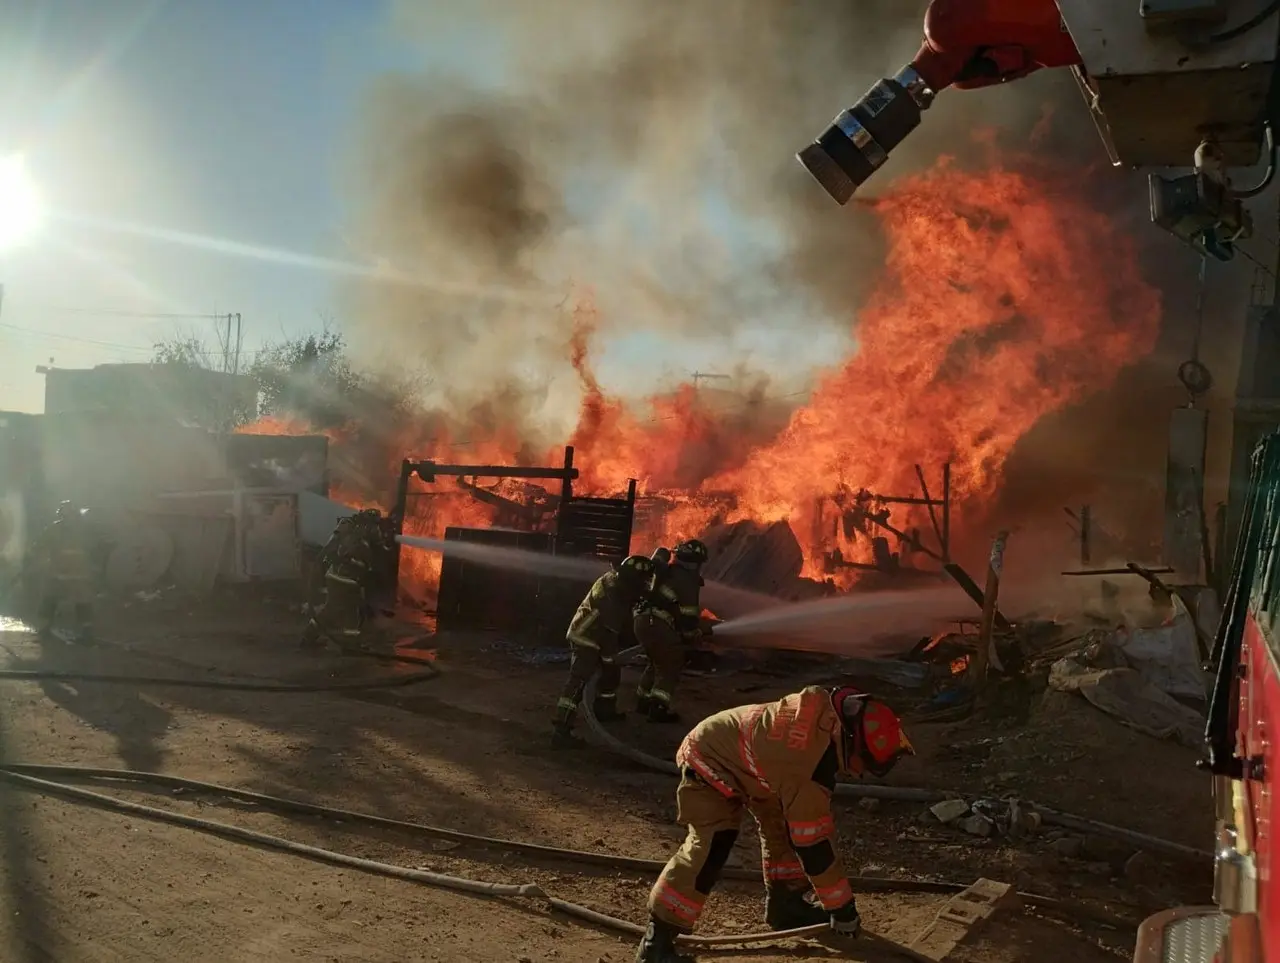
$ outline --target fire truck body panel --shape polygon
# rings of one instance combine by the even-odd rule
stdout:
[[[1233,561],[1232,575],[1214,645],[1215,677],[1210,700],[1206,744],[1213,785],[1216,825],[1213,907],[1180,908],[1152,916],[1141,926],[1134,956],[1135,963],[1263,963],[1280,960],[1280,950],[1265,951],[1265,947],[1280,947],[1280,896],[1271,885],[1275,871],[1272,771],[1278,764],[1274,735],[1280,731],[1280,594],[1280,432],[1264,438],[1255,451],[1242,524]]]

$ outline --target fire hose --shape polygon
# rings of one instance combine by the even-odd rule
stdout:
[[[1140,848],[1182,857],[1213,859],[1212,853],[1121,827],[1088,819],[1030,802],[1023,805],[1029,810],[1039,813],[1044,823],[1074,830],[1090,832],[1128,843]],[[580,708],[593,735],[609,750],[653,771],[679,776],[679,770],[673,761],[664,760],[627,745],[605,729],[594,714],[593,703],[599,677],[598,673],[587,683]],[[974,801],[974,797],[957,792],[919,788],[837,782],[836,795],[852,798],[872,798],[885,800],[932,803],[957,798]],[[619,665],[641,653],[641,647],[635,646],[620,652],[616,658]]]
[[[371,874],[484,897],[542,899],[552,911],[634,937],[643,935],[643,926],[553,896],[536,884],[510,884],[492,883],[395,865],[305,844],[242,827],[136,803],[35,775],[59,775],[65,778],[104,779],[189,788],[254,802],[275,808],[418,830],[434,835],[480,841],[503,847],[563,856],[605,864],[614,859],[627,868],[646,862],[475,836],[226,787],[161,774],[100,768],[19,764],[0,764],[0,780],[22,789],[98,808],[200,831],[226,839]],[[681,936],[680,943],[702,949],[714,949],[822,935],[830,930],[825,923],[791,930],[717,936]],[[868,932],[863,942],[919,962],[930,958]],[[890,884],[898,881],[875,879],[877,884]]]
[[[458,841],[575,862],[646,872],[660,872],[663,862],[476,835],[278,797],[163,774],[111,769],[13,763],[0,765],[0,780],[24,789],[130,815],[152,819],[315,860],[421,884],[486,896],[540,898],[554,911],[636,937],[643,932],[639,925],[554,897],[534,884],[495,884],[402,867],[334,852],[243,828],[139,804],[72,786],[50,777],[144,783],[238,799],[268,808],[410,831]],[[414,684],[441,676],[438,668],[425,660],[366,652],[359,653],[388,661],[421,664],[426,669],[409,675],[359,682],[312,684],[267,683],[224,679],[193,679],[32,670],[0,670],[0,679],[28,682],[46,680],[203,688],[233,691],[312,692],[343,691]],[[964,883],[857,876],[849,880],[859,892],[955,893],[964,889]],[[627,746],[605,731],[590,709],[596,681],[591,679],[582,709],[591,729],[608,747],[648,768],[673,773],[675,766]],[[819,935],[828,929],[821,925],[792,931],[681,939],[689,945],[708,949]],[[1035,894],[1022,893],[1023,898],[1035,908],[1053,915],[1087,919],[1117,928],[1131,927],[1132,922]],[[840,784],[840,795],[929,801],[958,795],[918,789]],[[901,955],[922,960],[910,950],[868,933],[868,940]],[[1124,830],[1041,808],[1063,820],[1063,825],[1078,824]],[[731,868],[725,872],[726,878],[759,880],[759,873]],[[1187,847],[1178,847],[1179,855],[1199,853]],[[620,658],[631,658],[639,648],[625,651]],[[1145,841],[1155,838],[1131,834]]]
[[[498,884],[407,868],[332,851],[245,828],[128,801],[47,778],[108,780],[151,784],[221,795],[269,808],[414,831],[444,838],[583,863],[650,872],[660,871],[664,862],[580,851],[463,833],[157,773],[87,767],[10,763],[0,765],[0,780],[17,788],[103,809],[184,827],[239,842],[368,873],[480,896],[542,899],[552,911],[634,937],[643,935],[644,927],[553,896],[535,884]],[[292,693],[338,692],[418,683],[441,676],[434,664],[415,658],[356,649],[355,653],[384,661],[422,665],[426,669],[409,675],[360,682],[301,684],[39,670],[0,670],[0,680],[26,682],[49,681]],[[780,941],[829,933],[829,927],[824,924],[792,930],[718,936],[681,936],[680,943],[704,950]],[[955,892],[964,888],[959,884],[867,877],[850,880],[860,891]],[[914,960],[927,962],[928,958],[865,930],[862,942]],[[757,874],[735,869],[724,874],[729,878],[759,880]],[[104,646],[131,651],[130,647],[100,642]]]
[[[359,691],[372,689],[404,687],[432,680],[440,675],[439,669],[431,668],[399,676],[388,676],[371,680],[324,683],[284,683],[249,681],[230,679],[200,679],[173,677],[104,674],[73,671],[35,670],[0,670],[0,680],[28,682],[50,681],[210,689],[228,691],[290,693],[313,693]]]

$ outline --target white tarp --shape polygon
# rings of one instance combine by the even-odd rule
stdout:
[[[1172,739],[1190,747],[1197,748],[1203,743],[1204,719],[1197,712],[1180,703],[1152,684],[1137,670],[1125,668],[1095,669],[1075,659],[1065,658],[1052,665],[1048,682],[1051,688],[1063,692],[1078,692],[1094,706],[1119,719],[1131,728],[1159,739]]]
[[[1206,699],[1208,676],[1202,668],[1195,626],[1190,615],[1180,599],[1174,596],[1174,614],[1165,624],[1152,628],[1120,628],[1110,640],[1149,684],[1169,695],[1201,700]]]
[[[345,505],[305,490],[298,493],[298,522],[299,536],[304,544],[316,547],[323,547],[335,529],[339,519],[356,514],[356,510]]]

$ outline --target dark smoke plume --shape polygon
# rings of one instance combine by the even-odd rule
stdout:
[[[581,391],[569,365],[575,286],[588,288],[599,313],[593,346],[634,331],[718,339],[748,324],[847,330],[884,265],[880,227],[866,207],[837,208],[800,168],[792,155],[877,79],[894,73],[919,47],[924,0],[718,0],[486,0],[430,5],[403,0],[393,13],[397,35],[435,51],[450,46],[468,66],[385,78],[371,94],[359,166],[355,242],[366,255],[416,277],[449,282],[449,289],[364,283],[350,293],[356,338],[432,367],[448,408],[468,423],[501,424],[527,438],[550,438],[537,413],[553,410],[572,423]],[[899,175],[932,165],[943,154],[974,165],[1027,154],[1079,169],[1061,189],[1087,191],[1144,247],[1149,278],[1170,293],[1158,356],[1137,365],[1111,390],[1038,424],[1010,461],[1000,515],[1060,514],[1062,505],[1111,500],[1115,514],[1149,535],[1158,525],[1169,406],[1186,402],[1173,374],[1194,339],[1195,257],[1146,223],[1144,177],[1112,170],[1070,74],[1054,70],[999,89],[944,92],[868,191],[872,196]],[[1219,383],[1209,403],[1224,412],[1237,360],[1220,335],[1237,330],[1245,299],[1232,296],[1234,280],[1211,292],[1204,349]],[[763,428],[752,423],[735,435],[760,439]]]
[[[401,285],[364,284],[352,292],[351,315],[368,341],[424,356],[460,395],[485,396],[495,376],[505,385],[563,368],[574,319],[565,300],[572,283],[590,286],[601,316],[602,334],[646,330],[715,337],[752,323],[848,327],[882,264],[882,242],[873,215],[862,209],[839,210],[800,168],[793,154],[878,78],[896,72],[919,47],[924,2],[917,0],[718,0],[714,4],[667,0],[474,0],[464,5],[405,3],[396,6],[394,28],[405,38],[475,53],[471,70],[386,78],[372,94],[360,173],[359,220],[354,239],[366,254],[411,275],[472,287],[469,295]],[[933,163],[939,154],[989,156],[990,146],[975,143],[974,130],[995,128],[1000,138],[1025,148],[1053,104],[1052,135],[1086,155],[1095,135],[1069,78],[1047,76],[993,92],[944,94],[916,133],[895,153],[883,179]],[[726,229],[723,210],[738,220]]]

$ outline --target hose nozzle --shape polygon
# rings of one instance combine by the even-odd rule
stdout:
[[[811,144],[796,155],[800,162],[838,204],[846,205],[858,188],[887,161],[890,152],[920,124],[922,111],[931,105],[934,95],[913,64],[908,64],[892,79],[885,78],[876,83],[859,101],[836,117],[830,126]]]

